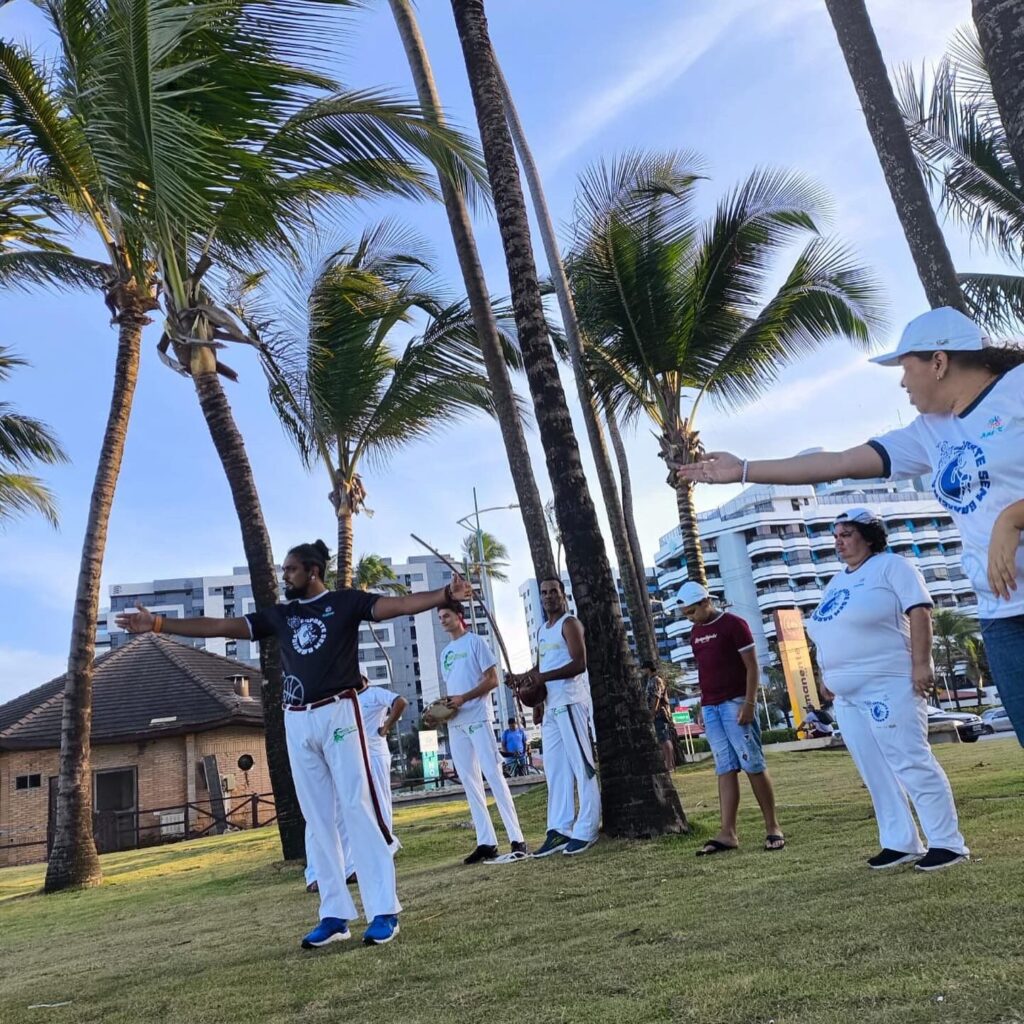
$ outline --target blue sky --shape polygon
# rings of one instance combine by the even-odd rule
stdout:
[[[711,177],[702,190],[707,205],[760,164],[801,170],[825,186],[835,201],[830,229],[852,245],[885,283],[893,330],[926,306],[821,0],[650,0],[630,6],[628,19],[616,0],[490,0],[491,34],[540,166],[556,222],[568,221],[578,174],[590,164],[633,147],[695,150],[705,159]],[[86,508],[108,401],[116,338],[98,296],[0,294],[0,341],[32,360],[1,397],[51,424],[71,454],[72,464],[43,473],[60,498],[62,525],[59,533],[32,519],[14,522],[0,536],[4,584],[0,596],[0,702],[63,671]],[[112,582],[224,572],[244,561],[234,510],[190,383],[167,370],[156,358],[157,325],[146,340],[123,470],[110,526],[103,590]],[[705,407],[700,424],[706,444],[754,458],[781,455],[812,445],[846,447],[909,415],[895,372],[867,365],[865,356],[840,341],[785,372],[770,397],[733,416]],[[403,558],[416,552],[410,530],[451,551],[460,541],[455,519],[471,511],[474,485],[483,506],[508,504],[515,498],[497,427],[478,420],[411,447],[383,467],[364,474],[374,516],[357,519],[356,550]],[[235,352],[229,360],[242,374],[228,394],[249,450],[277,557],[295,542],[336,535],[324,474],[304,472],[268,406],[259,368],[248,352]],[[970,19],[970,0],[870,0],[869,5],[888,63],[934,61],[956,27]],[[404,58],[384,0],[353,17],[339,56],[339,77],[353,87],[383,86],[412,95]],[[661,536],[675,525],[675,504],[654,439],[643,425],[628,440],[642,541],[649,564]],[[454,122],[475,124],[458,43],[446,0],[421,0],[420,17],[442,98]],[[528,645],[515,587],[531,573],[526,540],[517,512],[490,513],[484,525],[509,544],[512,583],[497,588],[498,615],[514,658],[526,664]],[[401,218],[433,243],[441,274],[455,291],[461,287],[442,208],[389,202],[352,211],[352,233],[384,215]],[[0,31],[7,37],[45,43],[39,13],[25,0],[0,8]],[[506,294],[507,280],[494,218],[482,216],[476,225],[491,292]],[[995,265],[950,227],[946,234],[959,267],[973,270]],[[697,492],[701,509],[727,499],[734,488]],[[550,494],[535,433],[530,437],[541,491]]]

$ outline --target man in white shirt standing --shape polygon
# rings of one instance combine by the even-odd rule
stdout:
[[[477,846],[464,860],[465,864],[520,860],[529,856],[510,791],[502,770],[497,744],[492,730],[489,693],[498,686],[497,663],[491,648],[481,636],[467,630],[462,605],[453,601],[438,610],[440,624],[451,639],[441,652],[440,662],[449,705],[458,711],[448,722],[449,741],[454,765],[465,791],[476,833]],[[495,800],[511,846],[510,853],[500,858],[497,846],[497,836],[487,805],[483,779],[487,781]]]
[[[589,687],[584,676],[587,660],[583,626],[578,619],[568,613],[564,587],[560,579],[548,579],[540,582],[540,597],[546,620],[538,630],[538,665],[522,679],[535,685],[543,683],[546,688],[542,725],[543,758],[548,790],[548,828],[545,841],[533,856],[544,857],[557,853],[573,856],[583,853],[597,842],[600,817],[600,792],[596,774],[592,734],[592,717]],[[579,814],[575,815],[575,794],[579,794]]]

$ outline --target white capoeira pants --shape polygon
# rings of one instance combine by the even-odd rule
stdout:
[[[364,759],[364,749],[357,701],[342,699],[311,711],[285,711],[285,727],[289,759],[299,803],[313,837],[314,858],[320,898],[320,916],[352,920],[359,915],[344,880],[349,870],[355,869],[366,919],[400,913],[392,851],[378,823]],[[351,839],[352,864],[347,868],[336,821],[340,820]]]
[[[498,749],[490,724],[485,721],[462,724],[449,724],[449,744],[456,771],[464,788],[476,834],[477,845],[497,846],[497,835],[487,806],[483,778],[489,785],[510,842],[523,842],[523,837],[513,800],[502,770]]]
[[[387,827],[391,831],[393,820],[393,811],[391,793],[391,754],[385,755],[371,755],[370,764],[379,804]],[[307,821],[305,842],[306,850],[306,859],[305,880],[307,885],[317,880],[317,851],[312,830]],[[344,862],[348,875],[354,871],[354,857],[348,835],[339,812],[336,807],[336,823],[341,838]],[[397,839],[392,847],[392,853],[396,852],[399,846]]]
[[[930,848],[942,848],[964,853],[968,851],[958,826],[958,817],[949,781],[935,758],[928,741],[927,706],[925,699],[915,695],[909,679],[867,683],[846,696],[836,696],[835,707],[841,733],[872,799],[882,848],[923,855],[925,851],[910,808],[912,803]]]
[[[592,771],[594,764],[591,715],[589,704],[576,703],[555,707],[545,707],[542,725],[543,760],[548,792],[548,813],[547,828],[576,839],[590,841],[598,837],[600,817],[600,791],[596,775]],[[575,813],[575,793],[579,794],[579,814]]]

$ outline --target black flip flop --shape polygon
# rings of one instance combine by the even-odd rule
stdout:
[[[738,847],[726,844],[714,839],[705,842],[703,849],[696,851],[696,857],[709,856],[738,849]]]
[[[785,849],[786,842],[783,836],[775,834],[766,835],[765,844],[763,848],[765,852],[776,852]],[[782,844],[773,846],[768,844],[773,842]]]

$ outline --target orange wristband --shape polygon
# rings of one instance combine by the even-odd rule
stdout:
[[[156,615],[151,629],[152,633],[158,634],[162,631],[164,623],[164,615]]]

